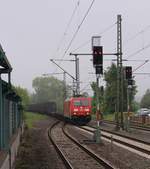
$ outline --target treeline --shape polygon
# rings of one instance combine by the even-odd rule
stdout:
[[[21,96],[23,103],[24,107],[29,104],[32,103],[38,103],[50,101],[54,101],[57,103],[57,107],[58,111],[63,111],[63,105],[65,94],[64,89],[65,91],[65,86],[64,82],[52,76],[50,77],[37,77],[33,80],[32,85],[34,91],[33,93],[29,93],[27,89],[20,87],[21,86],[14,87],[17,93]],[[97,88],[95,81],[91,85],[93,92],[93,112],[95,112],[96,108],[96,95],[97,89],[99,93],[99,99],[101,110],[104,112],[110,113],[114,113],[116,111],[117,91],[117,68],[115,64],[113,64],[109,67],[108,67],[104,74],[105,87],[101,86]],[[130,92],[129,97],[131,107],[131,111],[135,111],[139,108],[141,107],[150,108],[150,89],[148,89],[142,98],[140,103],[135,102],[135,97],[137,90],[137,88],[134,80],[133,79],[133,84],[130,88]],[[127,83],[125,79],[124,77],[123,90],[124,100],[123,98],[124,104],[124,108],[123,106],[124,111],[127,111]],[[67,85],[66,88],[66,94],[68,97],[72,95],[72,90],[71,86]],[[83,93],[86,95],[87,97],[87,93]]]
[[[64,87],[64,82],[54,77],[37,77],[33,80],[32,84],[32,88],[33,86],[34,91],[33,93],[29,93],[26,89],[19,87],[15,87],[17,92],[19,93],[22,98],[24,107],[29,104],[39,103],[51,101],[55,101],[56,102],[58,111],[62,111],[63,109],[64,94],[65,85]],[[66,86],[66,93],[69,97],[70,96],[71,90],[69,86]]]
[[[107,69],[104,73],[104,80],[106,84],[105,83],[105,87],[100,86],[98,90],[99,94],[100,105],[102,113],[103,112],[112,113],[116,112],[117,94],[117,68],[115,64],[112,64],[111,66],[107,68]],[[135,95],[137,91],[136,88],[138,87],[136,87],[134,79],[133,80],[133,85],[131,86],[130,87],[129,99],[131,107],[131,111],[135,111],[138,107],[137,103],[135,101]],[[124,73],[123,76],[123,111],[126,112],[127,110],[127,82],[125,78]],[[94,92],[94,100],[95,102],[96,94],[96,84],[94,81],[91,86]],[[121,104],[121,100],[119,100],[120,103],[118,104]],[[97,103],[93,103],[94,105]]]

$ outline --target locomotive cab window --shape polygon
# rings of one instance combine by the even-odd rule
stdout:
[[[89,105],[89,101],[87,100],[74,100],[74,106],[88,106]]]
[[[74,106],[81,106],[81,104],[80,100],[74,100]]]

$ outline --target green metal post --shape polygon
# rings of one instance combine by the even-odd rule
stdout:
[[[99,117],[100,115],[100,109],[99,96],[99,89],[98,91],[99,87],[99,75],[97,75],[97,81],[96,94],[97,110],[97,113],[96,111],[97,115],[97,123],[96,136],[96,143],[101,143],[102,142],[101,137],[100,124],[99,125],[100,121]]]
[[[13,113],[12,108],[13,110],[12,102],[11,100],[9,104],[10,108],[9,107],[10,111],[9,113],[10,119],[9,117],[10,121],[9,119],[10,124],[10,138],[12,136],[13,132]]]
[[[12,103],[12,134],[14,134],[15,130],[15,106],[13,101]]]
[[[130,89],[128,85],[127,90],[127,131],[130,131]]]
[[[4,150],[5,144],[5,117],[4,110],[5,112],[4,105],[4,101],[3,88],[3,82],[2,85],[2,147]]]
[[[14,110],[15,116],[15,120],[14,118],[15,124],[15,132],[17,128],[17,104],[18,103],[14,102],[15,106],[15,112]]]
[[[119,62],[120,60],[119,55],[118,51],[119,53],[119,41],[118,43],[119,39],[118,37],[120,36],[118,35],[119,29],[119,21],[117,16],[117,96],[116,111],[116,130],[119,130],[120,128],[119,123],[119,119],[120,105],[119,107],[120,103],[119,105],[120,97],[120,67]]]
[[[4,123],[4,149],[7,150],[9,149],[9,102],[6,98],[6,93],[4,93],[3,96],[3,108],[4,116],[3,117],[4,121],[3,119]]]
[[[3,140],[2,142],[3,138],[3,134],[2,130],[3,132],[2,119],[2,80],[0,76],[0,150],[2,148],[2,144]]]
[[[117,124],[116,129],[118,130],[120,129],[119,122],[119,112],[122,114],[120,114],[121,116],[121,128],[124,129],[123,118],[123,77],[122,60],[122,29],[121,24],[122,20],[121,15],[117,15],[117,107],[116,122]]]

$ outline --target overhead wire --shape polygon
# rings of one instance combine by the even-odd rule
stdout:
[[[56,56],[56,55],[59,51],[64,41],[66,36],[67,36],[68,31],[72,22],[76,12],[80,4],[80,0],[79,0],[75,6],[75,7],[71,16],[67,24],[63,34],[60,40],[54,53],[52,58],[54,59]]]
[[[133,40],[139,36],[140,35],[144,33],[148,30],[150,29],[150,25],[149,25],[143,29],[130,38],[125,41],[125,45],[129,43],[128,42]],[[150,42],[148,45],[144,46],[140,49],[128,56],[126,59],[130,58],[135,55],[150,47]],[[133,72],[137,71],[139,69],[145,65],[145,64],[149,62],[149,60],[144,60],[144,61],[144,63],[143,63],[133,70]],[[73,52],[83,47],[89,43],[91,41],[89,40],[87,41],[74,50],[73,51]],[[91,85],[89,84],[85,86],[81,91],[84,91],[88,85]],[[143,60],[131,60],[132,61],[143,61]],[[150,74],[150,73],[142,73],[145,74]],[[126,60],[126,61],[130,61],[130,60]],[[111,25],[110,28],[111,30]],[[109,28],[108,29],[109,31]],[[107,32],[107,29],[106,30]]]
[[[83,87],[80,91],[81,92],[85,90],[86,90],[86,88],[90,85],[92,84],[89,83]]]
[[[125,44],[129,43],[128,42],[133,40],[137,37],[145,32],[150,29],[150,25],[147,26],[143,29],[127,40],[126,39]],[[126,59],[130,58],[136,55],[137,54],[138,54],[144,50],[150,47],[150,42],[148,45],[144,46],[140,49],[139,49],[133,53],[129,55]]]
[[[102,32],[98,33],[98,35],[101,35],[107,32],[113,28],[114,26],[114,24],[115,26],[117,22],[113,24],[104,29]],[[81,48],[85,46],[91,42],[91,39],[88,40],[75,49],[71,52],[71,53],[76,51]]]
[[[126,59],[130,58],[141,52],[146,49],[150,47],[150,42],[149,44],[136,51],[128,56]]]
[[[148,26],[144,28],[144,29],[140,31],[130,38],[125,41],[125,45],[126,44],[130,41],[135,39],[136,37],[145,32],[149,29],[150,29],[150,25],[148,25]],[[116,21],[116,23],[111,25],[103,30],[103,31],[97,34],[101,35],[107,32],[113,28],[117,23]],[[92,39],[88,40],[72,51],[73,52],[74,52],[79,49],[83,47],[92,41],[90,40]]]
[[[92,78],[87,78],[83,81],[87,81],[88,80],[87,84],[88,83],[89,84],[84,85],[80,91],[81,92],[85,90],[90,84],[91,86],[91,83],[89,83],[93,80],[93,76]],[[90,80],[90,81],[89,82],[89,80]]]
[[[84,17],[78,27],[71,40],[63,55],[62,56],[62,60],[66,54],[67,53],[75,38],[83,23],[87,16],[89,12],[92,7],[93,4],[95,0],[93,0]],[[150,28],[150,25],[149,25],[141,31],[136,34],[132,37],[128,39],[125,43],[125,44],[130,41],[134,39],[138,36],[146,31]],[[76,8],[75,8],[71,17],[68,24],[67,25],[66,29],[63,35],[64,37],[66,34],[66,32],[70,25],[72,21],[72,19],[79,4],[77,4]],[[146,49],[150,47],[150,44],[147,44],[149,45],[143,47],[143,48],[138,50],[127,57],[127,59]],[[81,48],[90,42],[90,40],[87,41],[74,50],[73,51],[73,52]],[[102,32],[100,33],[102,34],[106,32],[112,28],[116,23],[112,25],[107,28]],[[141,65],[135,70],[133,71],[135,71],[139,68],[146,64],[148,62],[143,62],[145,63]],[[59,49],[59,45],[57,49],[58,51]],[[60,61],[59,65],[61,63]]]
[[[91,79],[87,78],[83,81],[91,80],[87,83],[89,84],[84,85],[80,91],[80,92],[86,90],[86,89],[90,84],[90,88],[92,83],[89,82],[93,81],[94,82],[93,78],[89,78]],[[92,73],[94,76],[95,74],[96,73]],[[103,80],[103,79],[104,78],[100,79]],[[91,89],[92,91],[92,88]],[[91,73],[90,73],[90,74],[91,74]]]
[[[80,91],[81,92],[87,90],[87,88],[90,84],[90,88],[92,83],[89,82],[88,84],[83,87]],[[92,88],[91,89],[92,91]]]
[[[66,49],[61,58],[62,59],[63,59],[70,48],[79,31],[86,18],[92,7],[95,1],[96,0],[93,0],[85,14],[80,24],[78,25],[77,29],[73,35],[73,36]],[[61,61],[58,63],[61,64]]]
[[[150,29],[150,25],[146,26],[145,28],[138,32],[134,35],[128,39],[126,41],[125,39],[124,45],[128,44],[128,42],[134,40],[135,39],[140,35],[144,33],[148,30]]]
[[[138,59],[140,60],[136,59],[131,59],[133,60],[123,60],[123,61],[136,62],[142,62],[147,60],[144,59]]]
[[[127,43],[128,45],[128,42],[133,40],[140,35],[144,33],[148,30],[150,29],[150,25],[146,26],[145,28],[138,32],[134,35],[128,39],[124,41],[124,47]],[[149,47],[150,47],[150,44],[146,46],[143,45],[143,47],[135,52],[136,53],[133,53],[126,58],[127,59],[137,54],[143,50]],[[114,52],[116,49],[117,48],[114,48]]]
[[[142,64],[138,66],[138,67],[133,70],[133,72],[137,71],[139,69],[145,65],[145,64],[149,62],[149,60],[147,60]]]
[[[127,40],[126,39],[125,45],[129,43],[128,42],[133,40],[139,36],[139,35],[143,34],[150,29],[150,25],[147,26],[143,29]],[[131,54],[126,58],[127,60],[132,57],[136,55],[137,54],[138,54],[144,50],[150,47],[150,43],[147,45],[145,47],[143,42],[143,47],[140,49],[139,49],[133,53]],[[137,71],[139,69],[145,65],[145,64],[149,62],[149,60],[145,60],[144,63],[143,63],[133,70],[133,72]]]
[[[134,73],[132,74],[141,75],[150,75],[150,73],[146,72],[147,73],[143,72],[145,73]]]
[[[143,29],[130,38],[125,41],[125,45],[126,44],[130,41],[135,39],[136,37],[150,29],[150,25],[147,26]],[[83,47],[92,41],[90,40],[92,39],[88,40],[72,51],[71,53],[74,52],[79,49]],[[101,35],[108,31],[112,29],[114,25],[115,26],[117,23],[116,21],[116,23],[111,25],[105,29],[103,29],[105,30],[98,34]],[[142,48],[145,48],[143,49],[147,48],[147,46]],[[142,50],[141,48],[140,50]],[[139,52],[138,50],[137,52]]]
[[[57,51],[59,51],[63,41],[64,41],[64,39],[67,34],[67,32],[71,24],[75,14],[79,6],[80,2],[80,0],[79,0],[76,5],[71,16],[67,25],[64,32],[62,37],[57,48]]]

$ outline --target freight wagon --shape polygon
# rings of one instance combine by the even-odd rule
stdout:
[[[44,114],[49,115],[56,113],[57,109],[56,104],[55,102],[43,102],[45,103],[41,103],[31,104],[27,106],[27,111],[35,112]]]

